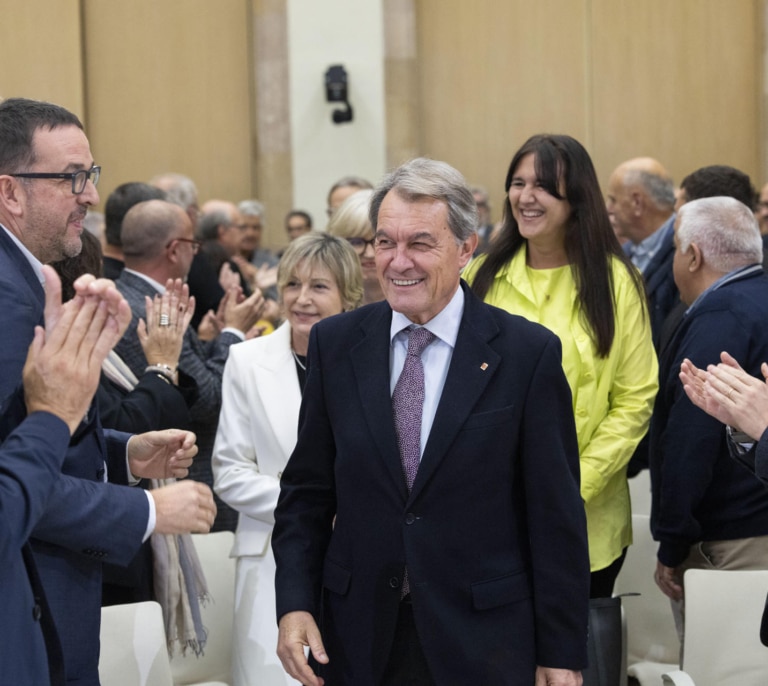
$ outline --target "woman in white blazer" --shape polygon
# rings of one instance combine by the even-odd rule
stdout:
[[[233,677],[235,686],[272,686],[297,683],[285,674],[276,653],[277,637],[274,584],[275,563],[270,544],[281,473],[296,443],[299,410],[306,371],[306,357],[310,328],[319,320],[357,307],[362,300],[363,290],[359,259],[347,241],[324,233],[312,232],[293,241],[284,254],[278,268],[278,291],[285,321],[275,332],[231,347],[223,376],[222,406],[212,460],[215,490],[221,499],[240,513],[232,556],[237,558],[237,566],[233,655]]]

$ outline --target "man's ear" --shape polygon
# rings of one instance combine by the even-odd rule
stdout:
[[[692,273],[698,271],[703,267],[704,261],[703,255],[700,249],[696,243],[691,243],[686,254],[689,260],[688,271]]]
[[[18,180],[9,175],[0,175],[0,206],[9,215],[18,217],[24,214],[24,204],[25,194]]]
[[[646,201],[645,196],[642,192],[638,191],[632,191],[630,194],[630,200],[632,209],[632,213],[636,216],[640,216],[643,213]]]
[[[460,268],[464,268],[469,262],[477,248],[478,240],[477,232],[473,232],[460,246]]]

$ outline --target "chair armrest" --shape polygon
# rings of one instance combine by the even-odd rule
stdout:
[[[662,675],[662,681],[665,686],[695,686],[695,682],[693,680],[685,671],[679,670],[676,670],[669,672]]]

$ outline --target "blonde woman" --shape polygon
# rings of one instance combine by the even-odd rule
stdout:
[[[235,686],[274,686],[297,683],[286,675],[275,653],[277,642],[274,583],[275,564],[270,542],[274,519],[273,514],[280,490],[279,478],[296,442],[299,410],[307,365],[306,356],[310,330],[318,320],[358,307],[363,291],[359,261],[351,245],[345,240],[323,233],[313,232],[298,238],[289,245],[280,262],[277,279],[278,293],[285,321],[275,332],[231,347],[223,378],[223,399],[213,457],[214,489],[222,500],[240,513],[232,557],[237,557],[233,675]]]

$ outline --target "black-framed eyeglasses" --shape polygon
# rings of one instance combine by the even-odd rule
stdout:
[[[38,179],[71,179],[72,193],[78,195],[83,193],[89,178],[95,187],[100,179],[101,166],[94,165],[89,170],[79,170],[75,172],[61,172],[57,173],[51,172],[27,172],[10,174],[10,176],[19,178]]]
[[[170,247],[174,241],[181,242],[190,243],[193,253],[193,254],[197,254],[203,244],[198,240],[180,237],[171,239],[165,246],[166,249]]]
[[[368,245],[375,249],[375,238],[368,240],[361,237],[348,237],[346,240],[348,241],[358,255],[363,255],[365,252]]]

